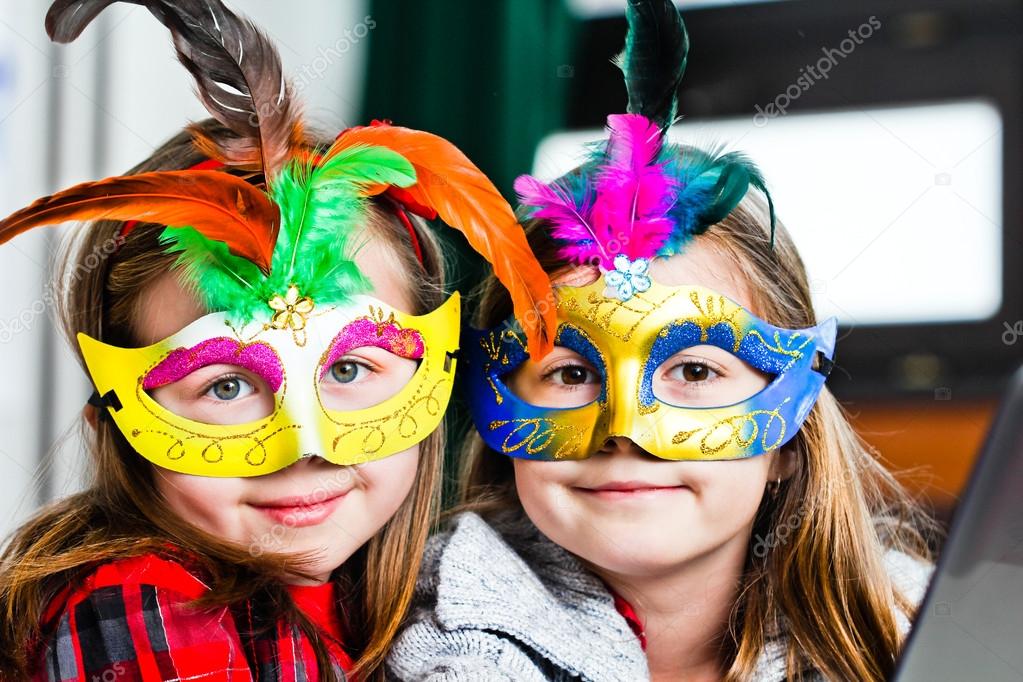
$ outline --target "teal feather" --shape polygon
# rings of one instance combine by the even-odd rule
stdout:
[[[660,158],[678,180],[680,188],[671,212],[677,227],[658,254],[668,256],[680,253],[692,235],[700,234],[726,217],[737,206],[751,186],[762,191],[767,199],[770,211],[771,243],[773,248],[775,216],[772,200],[761,172],[751,160],[740,152],[721,153],[720,148],[706,151],[687,146],[667,145]]]
[[[671,0],[629,0],[626,10],[628,28],[624,50],[614,61],[623,72],[628,96],[628,112],[641,114],[664,129],[673,123],[676,115],[678,91],[686,66],[689,45],[687,32],[677,9]]]

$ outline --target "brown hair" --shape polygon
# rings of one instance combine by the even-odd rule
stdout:
[[[854,431],[836,398],[825,387],[799,433],[784,447],[794,455],[795,471],[789,480],[782,483],[776,496],[765,495],[754,521],[744,572],[720,654],[726,681],[750,680],[768,632],[788,632],[788,678],[800,679],[810,666],[829,679],[876,681],[888,679],[901,643],[894,608],[912,615],[913,605],[896,589],[881,558],[887,549],[896,549],[922,560],[931,560],[928,539],[937,534],[935,523],[921,510]],[[814,326],[815,320],[805,269],[785,226],[778,224],[772,249],[765,201],[751,191],[726,218],[695,239],[728,255],[749,287],[758,316],[775,325],[792,329]],[[461,504],[449,513],[471,510],[486,515],[519,506],[511,459],[485,447],[477,434],[468,446],[461,471]],[[532,248],[548,273],[561,274],[572,267],[556,256],[557,246],[549,237],[542,221],[532,221],[526,226]],[[491,279],[484,287],[477,325],[487,329],[507,318],[511,311],[504,289]],[[754,538],[773,538],[781,524],[788,524],[785,551],[754,552]],[[789,536],[793,518],[800,522]]]
[[[15,532],[0,561],[0,678],[27,679],[40,654],[37,644],[43,636],[41,619],[45,608],[62,586],[74,583],[103,562],[167,549],[167,542],[186,551],[209,580],[212,589],[196,603],[202,606],[252,605],[263,623],[274,623],[283,617],[298,625],[314,645],[322,679],[333,679],[327,651],[310,621],[295,606],[282,583],[285,576],[302,572],[302,558],[285,555],[255,555],[249,550],[207,534],[173,514],[154,486],[153,465],[136,454],[110,419],[100,418],[94,430],[83,425],[92,459],[91,479],[84,491],[49,505]],[[410,603],[425,542],[439,506],[444,437],[443,426],[420,443],[419,465],[412,491],[386,525],[334,573],[347,618],[348,648],[357,660],[355,672],[363,680],[383,679],[382,661]],[[76,336],[80,331],[114,345],[136,346],[141,292],[172,267],[176,257],[159,247],[158,238],[163,226],[144,224],[132,230],[115,249],[123,222],[103,221],[89,224],[62,262],[60,318],[69,343],[78,351]],[[436,239],[416,218],[412,220],[422,253],[422,264],[414,254],[408,229],[380,204],[373,203],[365,237],[393,252],[396,271],[407,273],[406,282],[416,315],[431,311],[443,301],[444,262]],[[183,130],[130,172],[189,168],[204,159],[192,144],[192,134]],[[228,134],[220,125],[208,119],[198,125],[207,135]]]

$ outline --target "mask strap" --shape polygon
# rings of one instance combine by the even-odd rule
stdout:
[[[835,364],[833,360],[829,358],[821,351],[817,350],[816,352],[817,358],[816,366],[812,368],[822,375],[827,378],[830,374]]]
[[[88,399],[87,403],[95,407],[100,410],[100,415],[105,414],[105,408],[109,408],[114,411],[118,411],[122,408],[122,404],[115,391],[111,389],[101,396],[97,390],[94,390]]]

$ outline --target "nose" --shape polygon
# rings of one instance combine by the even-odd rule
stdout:
[[[323,447],[320,435],[314,425],[307,423],[303,423],[297,427],[298,435],[298,449],[300,459],[317,458],[325,458],[326,453],[322,452]]]
[[[630,406],[620,406],[613,403],[609,405],[608,426],[608,432],[611,438],[625,437],[632,432],[634,422],[634,418],[633,414],[634,408]]]
[[[638,445],[630,438],[626,436],[617,435],[608,437],[597,454],[605,454],[609,456],[615,456],[628,455],[642,457],[653,457],[653,455]]]

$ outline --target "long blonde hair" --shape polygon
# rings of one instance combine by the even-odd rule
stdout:
[[[73,584],[101,562],[152,552],[165,552],[168,542],[197,559],[212,588],[196,605],[219,606],[257,605],[264,622],[273,623],[283,618],[297,624],[314,644],[322,679],[334,679],[327,652],[313,625],[294,605],[283,584],[284,577],[302,569],[302,563],[287,555],[255,555],[247,549],[213,537],[176,516],[155,489],[153,466],[136,453],[109,419],[99,418],[94,429],[82,423],[91,458],[91,478],[84,491],[45,507],[13,534],[0,561],[0,679],[27,679],[40,658],[37,644],[47,635],[41,629],[43,611],[62,586]],[[344,643],[357,660],[354,672],[363,680],[383,679],[382,661],[410,603],[426,539],[439,509],[444,437],[443,426],[420,443],[418,471],[410,494],[387,524],[332,575],[342,597],[350,640]],[[79,331],[117,346],[136,346],[141,292],[172,267],[176,256],[165,253],[157,241],[163,226],[147,224],[136,227],[113,249],[124,223],[107,221],[89,224],[62,264],[60,316],[63,330],[85,369],[75,338]],[[413,221],[422,254],[422,264],[414,254],[408,230],[386,211],[373,205],[366,235],[375,247],[391,250],[417,314],[428,312],[443,302],[444,261],[436,240],[418,221]],[[130,172],[189,168],[203,159],[184,130]],[[226,131],[210,119],[198,124],[206,134],[223,135]]]
[[[809,667],[832,679],[880,682],[889,676],[902,641],[894,612],[898,608],[911,617],[915,606],[893,585],[882,556],[891,548],[928,562],[931,558],[928,542],[936,535],[936,524],[919,508],[867,444],[856,434],[839,403],[826,386],[797,436],[785,446],[795,461],[794,474],[780,485],[777,495],[765,495],[753,525],[744,573],[720,655],[726,681],[750,680],[769,632],[785,632],[788,636],[787,665],[789,679],[800,679]],[[779,223],[771,249],[766,206],[759,196],[750,192],[726,219],[694,238],[728,255],[749,287],[757,315],[777,326],[793,329],[816,325],[804,266],[787,230]],[[519,506],[511,460],[486,448],[477,434],[468,445],[461,467],[460,504],[449,513],[471,510],[486,515]],[[477,322],[484,329],[499,323],[511,313],[504,289],[491,279],[484,286]],[[557,245],[548,237],[543,221],[531,221],[526,228],[534,251],[547,273],[558,274],[569,266],[556,255]]]

